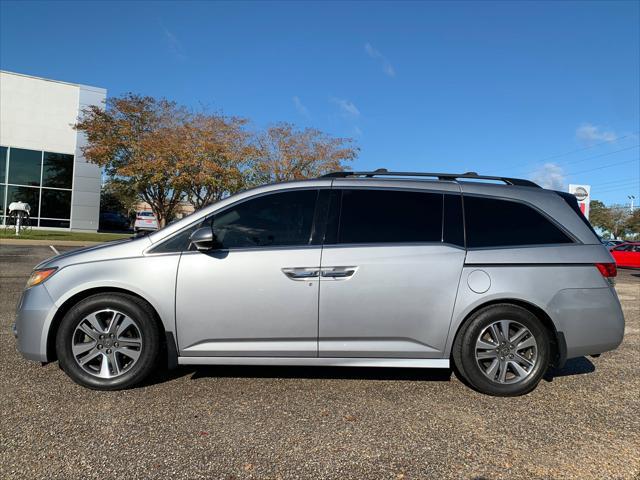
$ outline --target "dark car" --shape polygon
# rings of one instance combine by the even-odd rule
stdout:
[[[119,213],[109,212],[105,212],[100,214],[99,222],[99,226],[100,230],[116,230],[114,231],[130,230],[131,226],[129,219],[125,216]]]

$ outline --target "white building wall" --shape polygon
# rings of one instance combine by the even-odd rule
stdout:
[[[77,133],[70,127],[77,121],[80,87],[73,85],[51,81],[0,71],[0,145],[38,150],[46,150],[60,153],[75,154]]]
[[[75,155],[71,207],[71,229],[96,231],[98,227],[101,172],[98,166],[87,163],[80,150],[85,141],[84,136],[73,129],[82,108],[91,105],[103,105],[107,94],[105,89],[56,81],[8,72],[0,71],[0,144],[5,146],[70,154]]]

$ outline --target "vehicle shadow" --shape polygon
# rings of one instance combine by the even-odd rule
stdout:
[[[145,381],[141,386],[149,386],[163,383],[189,376],[191,380],[197,380],[209,378],[249,378],[272,379],[314,379],[408,381],[446,382],[451,380],[454,370],[450,369],[392,368],[339,367],[265,366],[218,365],[220,366],[179,366],[173,370],[163,369],[158,371]],[[543,377],[546,382],[551,382],[556,378],[575,375],[587,374],[595,371],[595,366],[586,356],[568,360],[562,369],[550,368]],[[465,383],[460,375],[455,375]]]
[[[565,364],[561,369],[551,368],[547,371],[543,379],[548,382],[552,382],[555,378],[560,377],[585,374],[591,373],[595,371],[595,366],[587,357],[580,357],[567,360]]]
[[[222,365],[218,366],[180,366],[173,370],[159,371],[144,383],[150,385],[162,383],[190,375],[191,380],[197,380],[207,378],[233,378],[324,379],[351,380],[376,380],[425,381],[450,381],[452,373],[450,369],[391,368],[326,367],[322,366],[307,367],[287,366],[253,366]]]

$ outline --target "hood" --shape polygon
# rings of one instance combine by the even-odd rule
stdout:
[[[132,239],[126,239],[114,241],[70,251],[51,257],[38,264],[34,269],[49,268],[54,267],[61,268],[75,264],[134,257],[142,255],[143,251],[151,245],[150,240],[146,237]]]

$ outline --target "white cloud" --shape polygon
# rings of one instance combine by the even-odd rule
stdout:
[[[175,34],[170,31],[165,27],[162,27],[163,32],[167,45],[168,51],[178,59],[183,60],[187,58],[185,54],[180,41]]]
[[[365,51],[369,57],[377,61],[382,67],[384,73],[390,77],[395,77],[396,73],[394,68],[385,56],[381,52],[374,48],[371,44],[367,42],[364,46]]]
[[[587,144],[591,144],[601,142],[614,142],[618,137],[614,131],[606,131],[600,127],[589,123],[583,123],[576,131],[576,137],[581,141]]]
[[[531,180],[540,185],[541,187],[556,190],[565,190],[565,175],[562,168],[556,164],[552,163],[546,163],[531,174]]]
[[[334,97],[330,97],[330,101],[335,104],[339,107],[342,114],[346,117],[356,118],[360,116],[360,112],[354,103],[348,100]]]
[[[293,96],[292,99],[294,105],[299,114],[308,119],[310,118],[310,114],[308,108],[303,104],[298,96]]]

